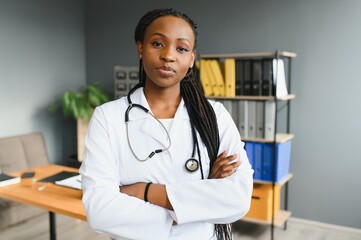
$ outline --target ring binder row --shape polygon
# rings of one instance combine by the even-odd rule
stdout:
[[[115,99],[119,98],[123,96],[126,96],[129,90],[136,85],[139,81],[139,70],[138,66],[114,66],[114,93]]]
[[[276,104],[274,100],[264,101],[245,101],[247,100],[238,101],[221,99],[217,99],[217,101],[221,102],[230,114],[239,130],[242,139],[262,139],[268,141],[274,141],[275,131]],[[274,149],[274,143],[255,142],[245,140],[245,148],[250,162],[254,170],[254,180],[272,181],[272,174],[273,164],[275,164],[276,170],[274,182],[277,182],[285,177],[289,172],[289,168],[291,152],[291,140],[281,143],[276,143],[276,147]],[[276,153],[276,159],[273,161],[274,155],[273,150],[275,149]]]
[[[244,138],[261,139],[269,141],[273,141],[275,134],[275,125],[276,105],[275,101],[271,100],[265,101],[260,101],[242,100],[242,101],[223,99],[217,99],[216,101],[221,102],[230,114],[239,130],[241,137]]]
[[[282,143],[277,143],[275,149],[272,143],[250,142],[245,142],[245,149],[250,162],[254,170],[253,179],[257,180],[273,182],[277,183],[286,177],[289,173],[292,140],[287,141]],[[273,169],[275,169],[275,173],[273,176]]]
[[[274,58],[255,59],[220,58],[214,59],[201,59],[197,65],[200,70],[200,79],[205,95],[208,96],[232,97],[237,96],[272,96],[283,97],[287,95],[286,74],[285,61],[281,58]]]

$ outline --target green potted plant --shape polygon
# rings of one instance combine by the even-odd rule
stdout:
[[[100,87],[97,83],[91,83],[84,86],[77,91],[69,90],[64,92],[59,99],[49,105],[48,109],[50,112],[54,112],[62,108],[62,112],[65,117],[71,117],[77,121],[77,156],[79,161],[83,161],[82,160],[84,149],[84,143],[89,121],[95,108],[96,107],[110,100],[110,96],[104,91]]]

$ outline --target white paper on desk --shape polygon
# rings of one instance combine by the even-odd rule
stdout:
[[[73,188],[77,189],[81,189],[81,175],[78,175],[64,179],[60,181],[55,181],[55,184],[59,185]]]

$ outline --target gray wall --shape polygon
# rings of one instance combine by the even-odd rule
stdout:
[[[152,8],[172,6],[187,13],[199,23],[199,54],[257,52],[280,50],[297,52],[298,57],[293,60],[293,76],[292,91],[298,97],[292,101],[291,122],[291,130],[296,136],[293,142],[291,170],[295,177],[290,181],[289,204],[293,216],[352,227],[361,228],[361,156],[358,150],[359,138],[361,134],[361,108],[357,106],[361,83],[359,72],[361,47],[361,29],[358,25],[361,21],[361,0],[347,0],[343,1],[331,0],[300,1],[294,0],[190,1],[150,1],[130,0],[124,1],[108,0],[104,1],[88,0],[85,5],[87,82],[100,81],[111,92],[113,88],[113,65],[137,65],[137,59],[133,37],[133,31],[137,22],[143,13]]]
[[[0,0],[0,107],[1,111],[0,120],[0,137],[10,136],[39,131],[44,133],[50,160],[54,162],[59,162],[65,159],[71,154],[76,153],[76,144],[75,123],[71,120],[65,120],[58,114],[48,114],[46,108],[59,94],[68,89],[77,88],[85,83],[85,71],[84,6],[83,1],[65,0],[35,0],[31,1],[21,0]]]
[[[293,62],[293,77],[292,90],[298,97],[292,101],[291,130],[295,135],[291,165],[294,176],[290,183],[289,203],[293,216],[352,227],[361,228],[361,158],[356,144],[361,133],[361,108],[356,105],[361,82],[359,75],[359,56],[361,52],[361,29],[358,25],[361,21],[361,2],[357,0],[336,1],[332,0],[298,1],[294,0],[174,1],[107,0],[101,1],[89,0],[85,2],[81,0],[0,0],[0,137],[38,131],[44,132],[51,161],[59,162],[75,151],[75,123],[71,120],[65,120],[59,115],[46,114],[46,106],[65,90],[77,88],[87,82],[98,81],[111,92],[113,87],[113,66],[118,64],[127,65],[137,65],[137,59],[133,38],[133,31],[137,22],[143,13],[152,8],[172,6],[187,13],[199,23],[199,53],[233,53],[284,50],[297,52],[298,56]]]

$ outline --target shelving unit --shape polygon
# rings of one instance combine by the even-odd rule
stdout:
[[[273,224],[273,226],[282,228],[290,217],[291,216],[291,212],[286,210],[280,210],[276,212],[275,212],[273,217],[274,217],[273,223],[272,224],[272,220],[270,221],[253,218],[244,217],[242,220],[259,224],[267,225],[271,225]]]
[[[254,100],[260,101],[275,100],[275,97],[273,96],[236,96],[232,97],[220,96],[207,96],[210,98],[216,100]],[[280,97],[276,98],[277,100],[284,101],[291,100],[295,98],[296,97],[295,94],[290,94],[284,97]]]
[[[256,138],[242,137],[242,141],[248,142],[265,143],[273,144],[273,158],[272,181],[254,180],[254,184],[268,185],[272,185],[272,218],[268,220],[246,217],[242,219],[242,220],[260,224],[271,225],[271,239],[274,239],[274,227],[282,227],[286,229],[287,220],[291,217],[291,213],[288,209],[288,184],[294,175],[291,173],[276,182],[275,180],[276,166],[276,145],[282,143],[292,140],[295,136],[290,133],[290,101],[297,97],[293,94],[289,94],[283,97],[269,96],[254,96],[250,95],[244,96],[234,96],[230,97],[222,96],[206,96],[210,99],[221,101],[223,100],[240,101],[275,101],[275,112],[274,135],[273,140],[267,140],[263,138]],[[292,52],[279,52],[274,52],[251,53],[229,54],[214,54],[202,55],[201,59],[205,60],[209,59],[222,60],[229,58],[238,59],[250,59],[254,60],[271,59],[279,59],[281,58],[287,61],[288,66],[286,80],[286,84],[288,93],[291,93],[291,58],[296,57],[296,54]],[[279,188],[284,187],[284,208],[279,210],[275,211],[274,207],[275,197],[275,187]],[[279,114],[279,111],[283,111],[285,108],[286,112],[286,129],[285,133],[279,133],[277,130],[277,126]],[[282,107],[279,106],[281,102],[284,103]]]

